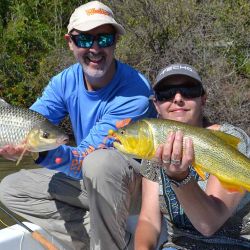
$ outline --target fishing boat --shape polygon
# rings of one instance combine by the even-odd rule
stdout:
[[[3,250],[42,250],[46,249],[41,243],[35,239],[33,238],[32,233],[19,224],[14,224],[16,225],[10,226],[0,230],[0,249]],[[23,222],[24,225],[34,232],[39,232],[48,242],[52,243],[55,247],[56,248],[47,248],[47,249],[51,249],[66,250],[66,249],[62,244],[57,241],[47,232],[37,225],[34,224],[29,222]]]
[[[16,225],[10,226],[0,230],[0,249],[3,250],[39,250],[50,249],[43,246],[36,240],[32,237],[32,233],[19,224],[14,224]],[[57,241],[46,231],[37,225],[30,222],[23,222],[24,225],[34,232],[38,232],[49,242],[53,244],[57,248],[50,248],[52,249],[63,250],[67,250],[67,248]],[[128,222],[128,226],[127,230],[134,235],[137,220],[137,216],[130,216]],[[167,232],[166,228],[163,223],[162,227],[163,229],[161,233],[160,238],[157,249],[166,239]]]

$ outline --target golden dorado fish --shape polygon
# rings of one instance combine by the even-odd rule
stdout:
[[[18,164],[21,159],[23,155],[26,151],[36,152],[40,152],[49,150],[57,148],[59,146],[68,142],[69,137],[56,126],[51,123],[44,117],[40,114],[36,112],[29,109],[25,109],[13,106],[0,99],[0,148],[6,145],[24,145],[24,151],[17,163]]]
[[[153,119],[144,119],[128,125],[115,131],[110,131],[109,135],[115,137],[114,146],[120,151],[136,158],[153,160],[157,147],[166,141],[167,135],[172,131],[176,131],[181,130],[184,134],[184,138],[188,137],[193,140],[195,156],[195,161],[192,165],[201,178],[205,180],[205,171],[217,177],[225,188],[231,191],[242,191],[245,189],[250,191],[250,160],[236,149],[240,139],[231,135],[218,131],[191,126],[184,123],[169,120]]]

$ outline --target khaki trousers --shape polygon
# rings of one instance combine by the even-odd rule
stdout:
[[[68,177],[62,173],[44,168],[31,170],[23,170],[5,177],[0,184],[0,199],[2,203],[12,211],[26,219],[40,226],[52,234],[58,241],[63,243],[66,249],[73,249],[77,250],[88,249],[114,250],[133,249],[133,244],[130,233],[126,233],[126,224],[129,214],[135,214],[139,213],[141,202],[141,177],[139,173],[140,164],[136,161],[121,154],[118,151],[109,149],[101,149],[93,152],[84,159],[82,170],[83,170],[83,180],[75,180]]]

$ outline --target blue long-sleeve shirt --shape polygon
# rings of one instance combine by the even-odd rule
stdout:
[[[115,130],[119,121],[130,118],[134,121],[144,117],[155,117],[155,111],[149,98],[152,94],[151,86],[144,76],[134,69],[129,66],[116,60],[116,72],[110,83],[103,88],[96,91],[88,91],[85,87],[82,67],[79,63],[75,64],[53,77],[41,96],[31,107],[31,109],[40,113],[50,120],[52,123],[57,124],[68,114],[71,122],[77,146],[73,147],[65,145],[59,146],[57,149],[49,151],[45,157],[39,157],[37,163],[50,169],[56,169],[75,179],[81,179],[82,175],[81,168],[84,157],[97,148],[112,146],[112,139],[106,139],[109,129]],[[55,160],[60,158],[60,161]]]

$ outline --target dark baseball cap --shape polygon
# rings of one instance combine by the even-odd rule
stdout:
[[[176,81],[179,79],[177,78],[187,80],[190,82],[188,83],[201,84],[202,86],[202,82],[201,78],[197,72],[195,68],[187,64],[171,64],[160,70],[160,71],[157,76],[153,87],[155,91],[159,90],[160,89],[163,82],[164,82],[164,85],[168,84],[168,82]]]

